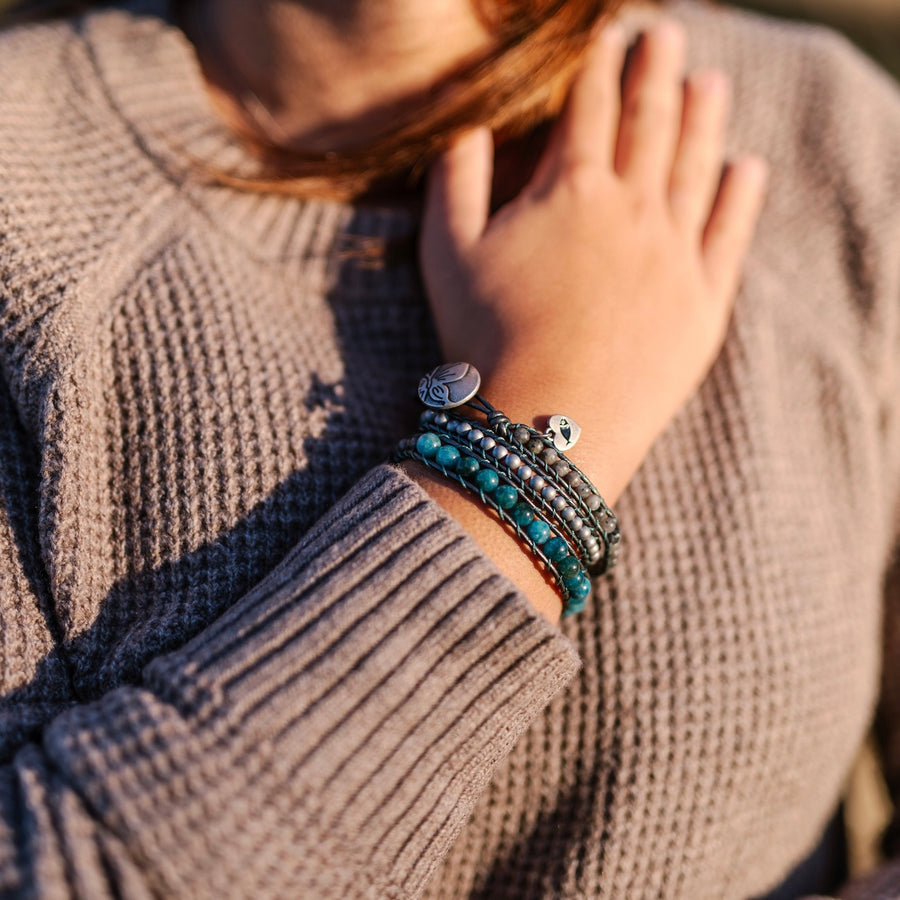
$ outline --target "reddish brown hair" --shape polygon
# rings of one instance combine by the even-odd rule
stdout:
[[[407,173],[419,173],[459,132],[474,125],[486,125],[504,137],[524,133],[558,109],[595,27],[621,4],[622,0],[472,0],[478,13],[496,39],[493,51],[483,58],[468,61],[407,108],[390,127],[362,148],[325,154],[313,154],[285,148],[249,132],[242,135],[261,164],[257,174],[215,172],[217,180],[243,187],[301,195],[352,197]],[[36,16],[65,13],[111,4],[73,0],[26,0],[14,8],[12,16]],[[184,23],[186,8],[192,0],[169,0],[175,19]]]

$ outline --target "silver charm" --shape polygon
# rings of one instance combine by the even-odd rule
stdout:
[[[426,406],[437,409],[448,409],[463,405],[476,396],[481,384],[481,378],[477,369],[469,363],[452,363],[439,366],[421,380],[418,389],[419,398]]]
[[[575,445],[581,434],[581,427],[571,419],[562,415],[554,415],[549,418],[547,436],[551,438],[556,449],[563,453]]]

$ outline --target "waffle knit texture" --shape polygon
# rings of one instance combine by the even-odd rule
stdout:
[[[733,146],[764,155],[773,167],[770,195],[725,347],[709,377],[658,441],[619,504],[624,559],[585,613],[552,628],[442,510],[383,459],[415,422],[414,384],[439,357],[413,254],[414,212],[252,195],[206,184],[195,163],[241,166],[244,154],[212,115],[190,46],[150,0],[74,20],[25,27],[0,36],[0,895],[17,897],[750,898],[772,890],[811,849],[837,806],[849,767],[876,714],[889,784],[900,792],[900,577],[890,572],[900,500],[900,102],[891,84],[833,35],[685,2],[672,8],[688,25],[694,64],[724,66],[735,80]],[[888,863],[870,879],[839,889],[847,900],[900,895],[900,863]],[[388,241],[398,250],[373,267],[371,250]]]

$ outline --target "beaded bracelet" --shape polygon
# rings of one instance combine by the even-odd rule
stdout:
[[[463,452],[472,454],[505,475],[529,500],[531,504],[545,520],[554,522],[570,543],[578,547],[586,568],[595,575],[603,559],[603,551],[598,533],[576,515],[573,499],[561,492],[541,474],[529,465],[518,452],[523,449],[496,434],[485,436],[480,429],[473,428],[470,420],[428,410],[421,416],[421,428],[438,435],[443,442]]]
[[[550,572],[563,599],[563,615],[568,616],[583,609],[591,592],[591,581],[570,544],[543,519],[501,472],[473,456],[463,455],[458,448],[444,442],[434,432],[422,432],[417,437],[401,442],[395,454],[396,460],[413,459],[436,471],[477,495],[481,501],[495,512],[500,520],[508,526]]]
[[[513,531],[551,573],[564,599],[564,616],[582,609],[591,591],[590,576],[609,572],[619,559],[620,534],[616,517],[587,477],[564,454],[580,437],[579,425],[561,415],[550,416],[547,433],[511,421],[478,394],[482,379],[476,369],[466,362],[440,366],[420,381],[419,397],[428,408],[420,418],[420,432],[401,443],[394,457],[398,459],[415,459],[477,494]],[[460,415],[452,410],[465,405],[485,415],[486,422]]]

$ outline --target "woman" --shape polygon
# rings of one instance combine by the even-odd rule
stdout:
[[[4,718],[2,880],[8,895],[639,897],[797,896],[838,891],[834,819],[845,774],[869,726],[878,693],[878,646],[886,639],[881,713],[889,777],[897,777],[896,600],[880,601],[898,497],[896,171],[900,118],[894,89],[834,39],[684,2],[672,8],[689,32],[694,74],[682,85],[686,37],[672,22],[652,25],[626,66],[623,32],[606,27],[592,40],[535,172],[526,175],[536,135],[510,151],[518,195],[491,212],[491,141],[481,122],[512,131],[552,105],[553,91],[521,77],[514,51],[525,43],[555,79],[572,73],[549,62],[557,40],[579,59],[602,4],[499,4],[379,2],[207,2],[167,11],[156,0],[137,0],[120,8],[6,30],[0,52],[2,490]],[[582,614],[557,625],[562,604],[518,544],[484,510],[411,461],[401,469],[381,462],[416,427],[415,383],[443,357],[477,364],[488,399],[520,420],[564,411],[585,433],[571,454],[620,513],[624,558]],[[415,139],[417,115],[431,124],[416,149],[447,147],[431,170],[422,216],[421,269],[408,251],[420,219],[394,179],[411,161],[389,138],[395,130]],[[764,190],[763,156],[774,178],[739,300],[728,319]],[[897,862],[840,896],[885,896],[900,883]],[[724,171],[725,68],[732,74],[736,115],[726,143],[746,151]],[[253,191],[260,155],[304,177]],[[377,187],[379,199],[333,200]]]

